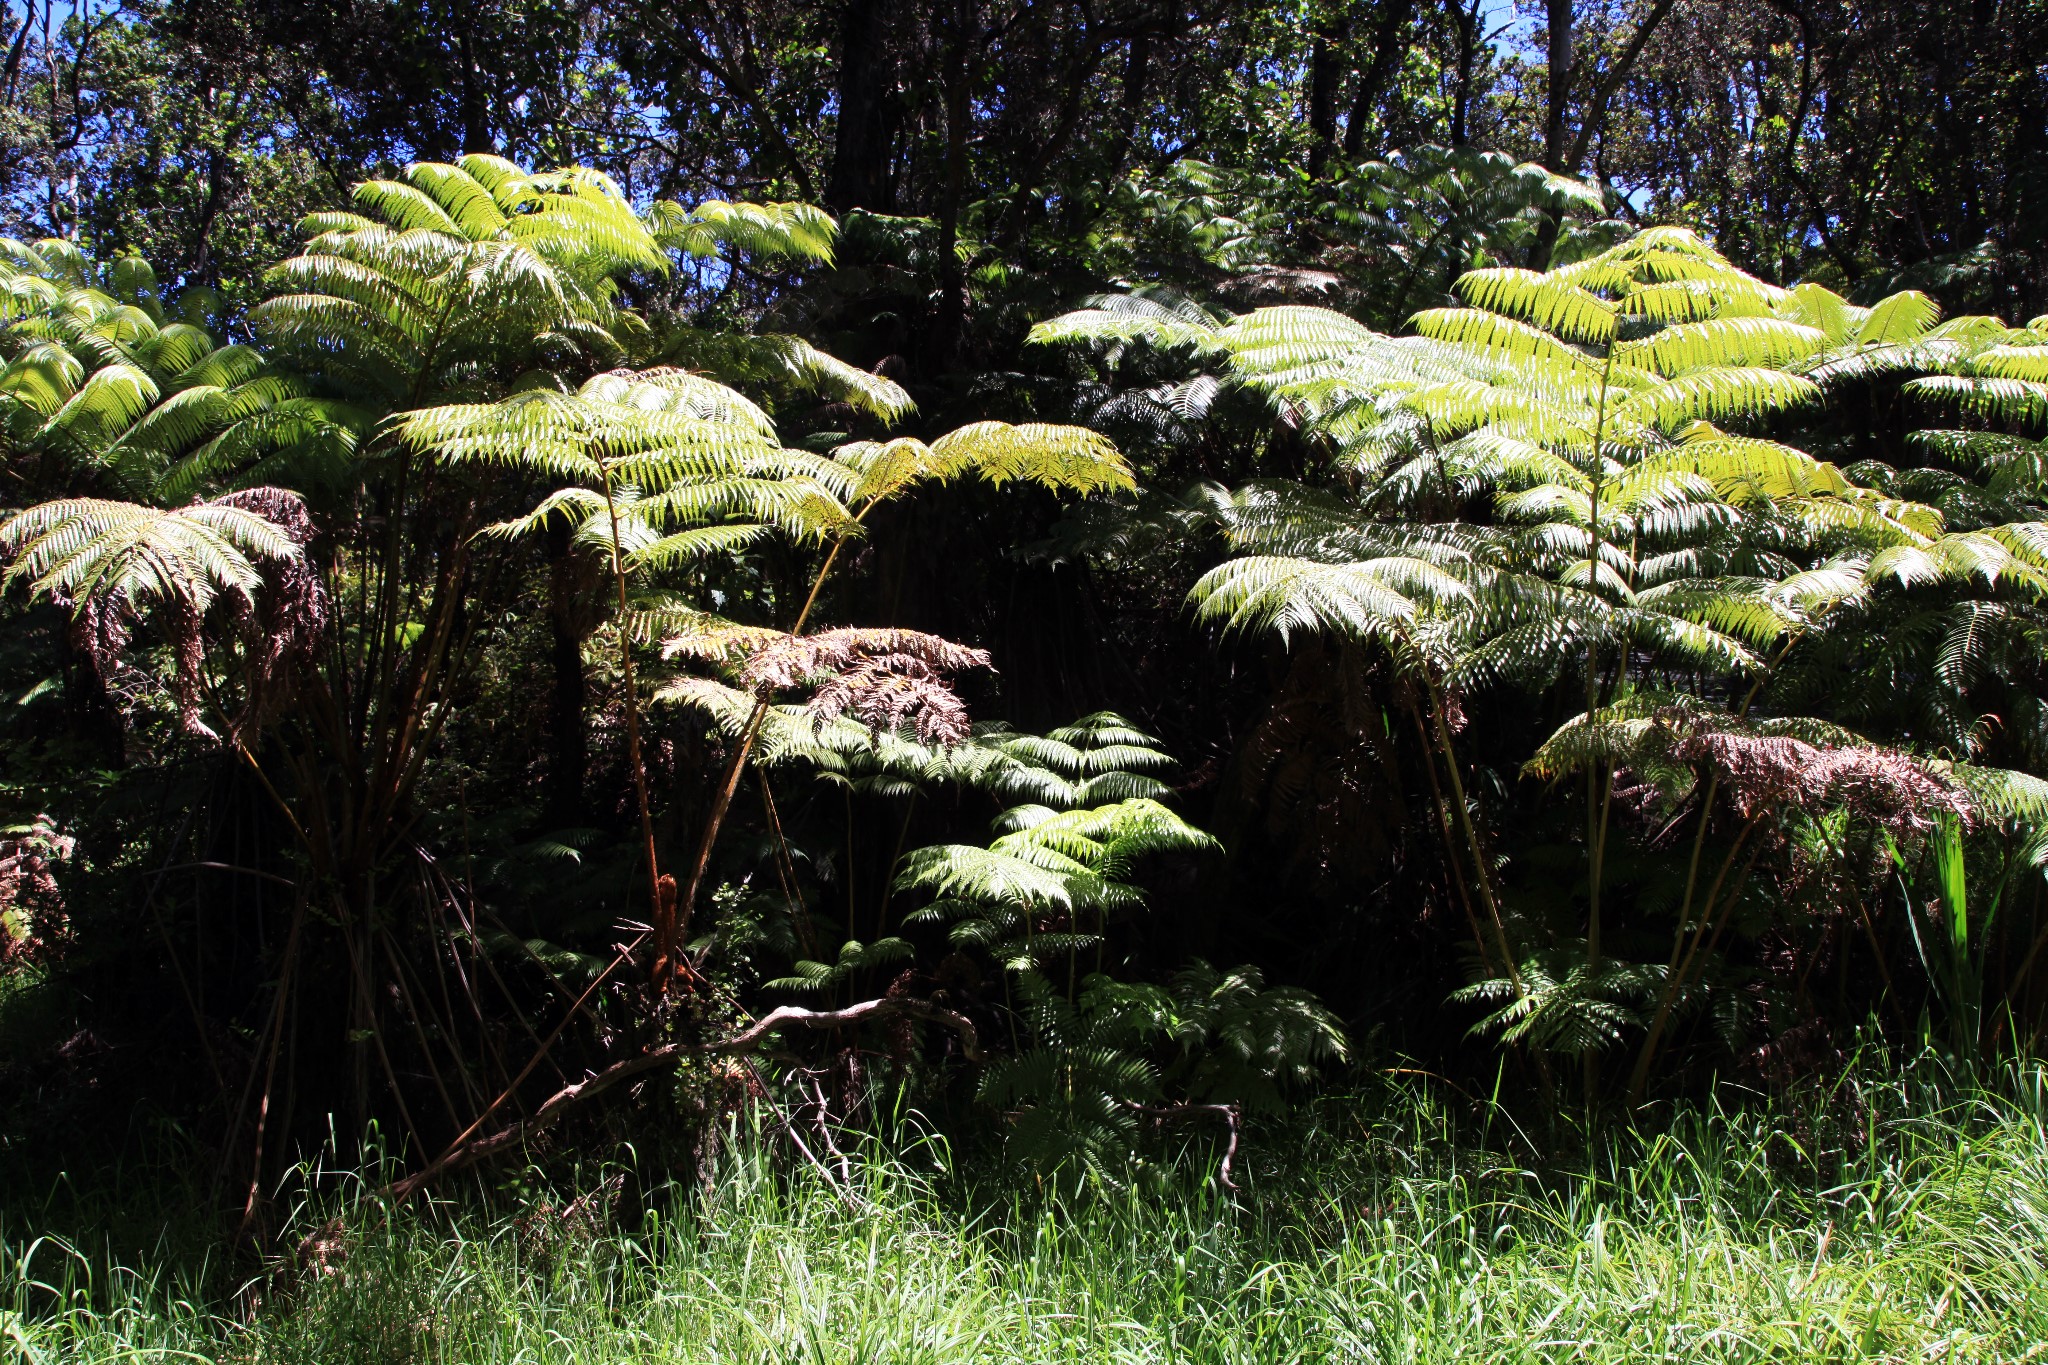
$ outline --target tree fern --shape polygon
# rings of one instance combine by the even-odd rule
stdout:
[[[97,499],[69,499],[37,505],[0,523],[0,547],[11,559],[6,582],[26,581],[33,593],[74,604],[95,600],[137,609],[165,602],[202,614],[224,592],[252,597],[262,581],[261,562],[298,559],[303,547],[284,529],[257,512],[239,506],[203,503],[167,510]]]

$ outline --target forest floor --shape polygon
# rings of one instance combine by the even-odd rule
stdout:
[[[69,1361],[376,1363],[842,1362],[1745,1361],[2021,1361],[2048,1358],[2048,1086],[2039,1070],[2013,1073],[1992,1092],[1883,1088],[1836,1093],[1832,1126],[1717,1106],[1679,1113],[1649,1135],[1610,1135],[1539,1163],[1501,1112],[1448,1114],[1418,1087],[1320,1104],[1314,1121],[1251,1141],[1243,1190],[1230,1195],[1196,1170],[1213,1151],[1077,1196],[971,1197],[934,1139],[855,1159],[845,1179],[784,1161],[756,1135],[731,1142],[711,1184],[627,1202],[599,1178],[580,1197],[532,1182],[385,1214],[354,1177],[319,1180],[282,1246],[302,1246],[264,1271],[234,1264],[183,1218],[112,1191],[57,1195],[0,1206],[0,1360]],[[307,1250],[302,1238],[331,1219],[338,1232]]]

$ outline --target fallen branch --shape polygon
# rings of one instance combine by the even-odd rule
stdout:
[[[1218,1171],[1219,1184],[1226,1190],[1239,1190],[1232,1176],[1234,1159],[1238,1151],[1241,1127],[1241,1117],[1238,1104],[1232,1103],[1185,1103],[1162,1106],[1150,1106],[1126,1100],[1129,1109],[1162,1123],[1170,1120],[1199,1115],[1214,1115],[1222,1118],[1227,1130],[1226,1146]]]
[[[724,1055],[749,1051],[778,1029],[786,1027],[828,1028],[901,1015],[945,1025],[961,1037],[963,1054],[970,1060],[979,1059],[978,1037],[972,1023],[957,1012],[926,1001],[886,997],[835,1010],[812,1010],[791,1006],[777,1007],[737,1035],[706,1043],[671,1043],[623,1060],[554,1093],[529,1117],[488,1135],[459,1143],[421,1170],[386,1187],[384,1195],[394,1206],[433,1180],[509,1148],[520,1147],[561,1118],[569,1110],[634,1077],[691,1056]],[[1235,1150],[1235,1122],[1233,1118],[1231,1149]]]

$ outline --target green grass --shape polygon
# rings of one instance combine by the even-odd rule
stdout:
[[[345,1257],[329,1270],[240,1281],[219,1258],[188,1249],[125,1258],[44,1239],[16,1213],[0,1222],[0,1339],[33,1361],[462,1362],[613,1362],[1336,1361],[2011,1361],[2048,1358],[2048,1099],[2038,1071],[1960,1099],[1898,1087],[1865,1095],[1862,1127],[1824,1144],[1767,1115],[1716,1109],[1682,1115],[1653,1136],[1608,1138],[1538,1175],[1498,1114],[1492,1131],[1453,1121],[1418,1091],[1321,1108],[1318,1122],[1257,1146],[1249,1190],[1227,1200],[1191,1173],[1163,1173],[1086,1201],[973,1200],[918,1147],[901,1160],[867,1159],[844,1192],[742,1140],[709,1191],[670,1194],[632,1231],[613,1221],[602,1198],[531,1195],[522,1207],[440,1204],[384,1220],[358,1197],[329,1196],[350,1228]]]

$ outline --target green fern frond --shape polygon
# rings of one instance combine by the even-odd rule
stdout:
[[[829,214],[813,205],[787,202],[757,203],[710,200],[687,211],[668,201],[657,202],[649,212],[649,223],[658,242],[700,260],[733,250],[768,259],[789,259],[831,265],[839,226]]]
[[[1777,367],[1818,354],[1828,345],[1827,333],[1817,328],[1779,319],[1755,317],[1718,317],[1666,326],[1643,340],[1615,342],[1615,357],[1668,378],[1706,369],[1732,367]]]
[[[5,581],[27,580],[33,595],[58,598],[79,606],[91,600],[135,609],[151,603],[175,602],[202,614],[221,593],[235,593],[251,601],[263,580],[259,562],[299,559],[303,549],[289,532],[258,513],[239,506],[199,503],[169,511],[128,503],[89,498],[60,500],[32,507],[0,523],[0,552],[11,558]]]
[[[1163,349],[1184,346],[1211,351],[1223,319],[1182,295],[1155,287],[1125,294],[1090,297],[1080,309],[1033,326],[1026,343],[1036,345],[1083,343],[1122,345],[1142,341]]]
[[[1910,396],[1932,403],[1943,404],[1992,421],[2033,425],[2048,422],[2048,383],[2012,378],[1981,377],[1962,375],[1935,375],[1912,380],[1903,386],[1903,391]]]
[[[1545,274],[1516,267],[1495,267],[1465,272],[1455,284],[1456,291],[1473,307],[1514,317],[1570,341],[1604,345],[1615,336],[1615,306],[1560,274]]]
[[[1437,566],[1416,558],[1393,558],[1334,565],[1278,557],[1252,556],[1231,560],[1204,575],[1189,593],[1199,620],[1221,623],[1226,630],[1273,630],[1285,639],[1295,632],[1330,631],[1363,639],[1401,633],[1429,603],[1470,599],[1466,585]]]
[[[915,404],[905,390],[892,380],[841,361],[793,335],[761,338],[771,344],[791,378],[808,388],[893,425],[915,411]]]
[[[1420,311],[1409,322],[1420,335],[1459,346],[1489,358],[1515,362],[1535,362],[1552,367],[1561,378],[1577,371],[1597,372],[1598,362],[1586,353],[1566,343],[1536,325],[1481,308],[1439,309]]]
[[[996,484],[1014,481],[1034,482],[1054,490],[1084,494],[1135,488],[1135,480],[1129,467],[1110,441],[1087,428],[1039,423],[1016,425],[986,420],[958,428],[932,442],[936,478],[944,480],[971,473]]]
[[[1920,291],[1908,290],[1891,294],[1872,306],[1853,340],[1860,346],[1884,345],[1899,346],[1919,339],[1933,329],[1940,320],[1941,310],[1935,301]]]
[[[925,890],[940,898],[1003,904],[1022,908],[1045,907],[1072,910],[1075,893],[1070,878],[1018,857],[970,845],[945,845],[916,850],[907,855],[896,885],[903,890]]]
[[[1821,396],[1818,385],[1805,377],[1758,366],[1730,366],[1691,371],[1657,386],[1623,395],[1617,406],[1620,415],[1670,432],[1692,421],[1715,421],[1768,414],[1815,401]]]

